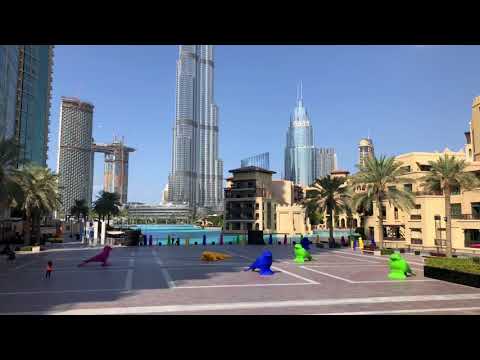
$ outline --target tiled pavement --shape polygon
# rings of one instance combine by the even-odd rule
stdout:
[[[480,289],[423,278],[423,260],[420,256],[405,255],[417,275],[404,281],[397,282],[387,280],[387,258],[361,255],[350,250],[313,249],[314,261],[300,265],[293,262],[293,249],[286,246],[215,246],[114,248],[110,260],[111,266],[103,268],[98,264],[89,264],[79,269],[76,264],[98,252],[98,248],[86,248],[79,244],[69,244],[68,247],[30,255],[20,255],[14,263],[0,262],[0,313],[9,314],[231,314],[480,314]],[[264,247],[273,251],[275,276],[262,277],[257,273],[241,271],[262,251]],[[200,255],[205,249],[232,253],[233,258],[222,262],[206,263],[200,261]],[[51,280],[42,279],[47,260],[54,261],[54,272]]]

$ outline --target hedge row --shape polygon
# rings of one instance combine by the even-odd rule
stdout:
[[[434,258],[427,258],[425,264],[427,266],[444,269],[467,273],[472,274],[476,274],[480,275],[480,265],[477,261],[472,258],[440,258],[436,257]]]

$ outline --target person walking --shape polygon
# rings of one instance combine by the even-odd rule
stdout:
[[[46,270],[45,277],[46,279],[50,279],[52,271],[53,271],[53,263],[50,259],[50,261],[48,261]]]

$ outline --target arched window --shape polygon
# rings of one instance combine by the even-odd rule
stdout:
[[[353,227],[356,228],[358,227],[358,223],[357,219],[353,219]]]
[[[345,219],[342,218],[341,221],[341,228],[345,228]]]
[[[258,232],[259,228],[259,223],[256,223],[255,226],[255,230],[257,230]]]

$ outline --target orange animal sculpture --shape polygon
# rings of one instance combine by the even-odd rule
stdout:
[[[212,252],[206,251],[202,253],[201,260],[206,261],[218,261],[228,259],[232,257],[231,255],[216,252]]]

